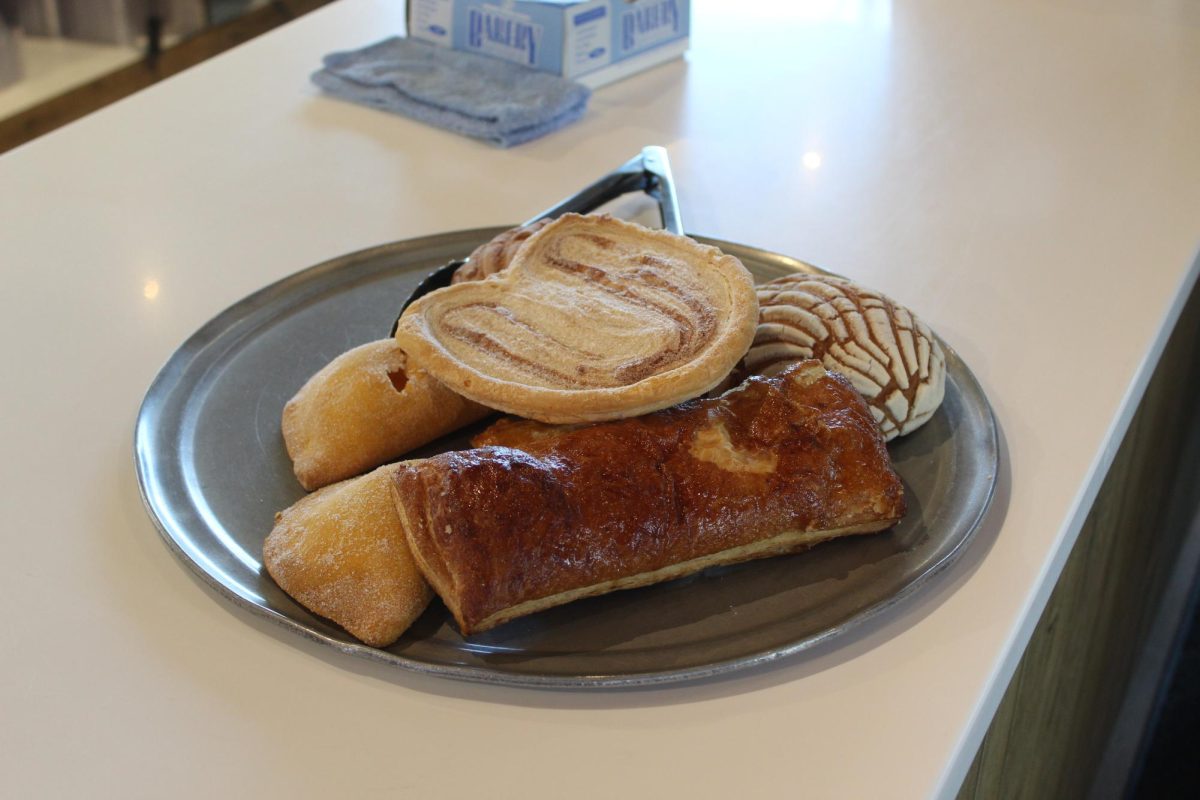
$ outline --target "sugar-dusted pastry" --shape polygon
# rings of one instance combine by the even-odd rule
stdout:
[[[483,281],[469,281],[430,293],[409,307],[397,326],[396,340],[446,386],[479,403],[525,417],[550,422],[596,421],[643,414],[695,397],[716,385],[735,365],[752,342],[758,311],[750,274],[737,259],[690,239],[607,217],[568,214],[545,226],[524,243],[507,269]]]
[[[470,255],[465,263],[454,272],[451,283],[455,284],[467,281],[480,280],[506,269],[528,238],[553,220],[543,219],[529,224],[510,229],[499,234],[492,239],[476,248]]]
[[[712,566],[794,552],[835,537],[882,530],[895,524],[905,512],[903,492],[878,428],[861,397],[845,379],[808,360],[772,378],[756,376],[717,399],[694,401],[646,416],[593,425],[557,429],[527,421],[500,423],[479,437],[480,448],[400,463],[392,474],[402,525],[417,563],[465,633],[480,632],[517,617],[585,597],[680,577]]]
[[[339,624],[367,644],[382,647],[394,642],[423,611],[433,594],[412,560],[394,505],[390,483],[394,466],[385,466],[366,475],[323,488],[276,515],[276,524],[264,544],[264,563],[269,574],[283,590],[308,609]]]
[[[282,433],[297,479],[309,491],[364,472],[395,459],[406,452],[486,416],[491,411],[452,392],[406,355],[393,339],[368,342],[341,355],[317,372],[285,406],[282,417]]]
[[[909,310],[881,294],[841,278],[824,275],[796,274],[772,281],[757,288],[761,317],[753,343],[742,364],[746,372],[772,375],[801,359],[816,358],[827,368],[845,375],[866,399],[887,440],[914,431],[930,418],[944,399],[945,361],[941,346],[932,331]]]

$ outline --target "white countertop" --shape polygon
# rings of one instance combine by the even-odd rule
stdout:
[[[696,3],[689,57],[596,92],[581,123],[509,151],[320,96],[306,79],[325,52],[362,45],[402,29],[401,2],[345,0],[0,158],[0,335],[5,343],[0,409],[4,656],[0,659],[0,773],[13,796],[506,797],[684,796],[918,797],[953,794],[1005,688],[1197,271],[1200,204],[1200,12],[1189,2],[814,2]],[[668,147],[689,231],[795,255],[883,290],[916,309],[968,362],[991,399],[1002,430],[1004,467],[993,509],[971,551],[912,599],[831,646],[726,679],[638,691],[542,692],[440,680],[367,663],[302,641],[219,599],[170,553],[141,506],[131,456],[132,425],[145,389],[174,349],[207,319],[264,284],[331,257],[390,240],[522,220],[621,163],[649,143]]]

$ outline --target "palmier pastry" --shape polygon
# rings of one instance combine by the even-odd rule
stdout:
[[[545,226],[524,243],[507,269],[483,281],[468,281],[428,294],[409,307],[397,326],[396,340],[447,387],[483,405],[546,422],[596,421],[643,414],[694,397],[715,386],[737,363],[753,339],[757,307],[750,274],[737,259],[684,237],[607,217],[568,214]]]
[[[542,219],[523,226],[510,229],[499,234],[492,239],[476,248],[470,255],[465,263],[454,272],[451,283],[455,284],[467,281],[480,280],[506,269],[527,239],[553,220]]]
[[[745,372],[772,375],[801,359],[816,358],[827,368],[845,375],[866,399],[887,440],[914,431],[930,418],[943,400],[945,380],[945,357],[936,336],[912,312],[881,294],[841,278],[826,275],[798,274],[776,279],[757,288],[761,317],[753,344],[742,363]]]
[[[369,342],[340,355],[308,380],[282,410],[282,433],[297,479],[307,491],[368,471],[436,438],[486,416],[491,411],[452,392],[416,364],[392,339]]]
[[[560,430],[527,421],[499,423],[479,438],[480,448],[401,463],[392,474],[400,518],[417,564],[465,633],[485,630],[514,618],[581,598],[676,578],[710,567],[798,551],[830,538],[888,529],[905,514],[903,492],[878,428],[862,398],[845,379],[808,360],[772,378],[756,376],[717,399],[694,401],[646,416]]]
[[[393,642],[420,615],[433,595],[412,559],[399,522],[390,487],[390,467],[384,467],[369,474],[322,489],[301,499],[292,507],[276,515],[276,524],[264,543],[264,563],[269,574],[283,590],[308,609],[335,622],[366,643],[380,648]]]

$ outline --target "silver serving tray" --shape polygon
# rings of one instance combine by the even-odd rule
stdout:
[[[985,395],[965,364],[948,348],[945,404],[924,427],[890,445],[891,453],[908,495],[909,515],[890,532],[829,542],[805,553],[715,569],[684,579],[584,600],[524,618],[464,641],[438,600],[391,648],[377,649],[362,644],[334,624],[303,609],[274,584],[261,565],[261,548],[276,513],[303,497],[281,439],[280,418],[283,405],[312,374],[350,347],[385,336],[400,304],[428,271],[466,253],[504,228],[455,232],[390,244],[347,255],[304,270],[245,298],[202,327],[176,351],[149,387],[134,431],[136,469],[145,505],[169,547],[222,596],[305,637],[349,654],[423,673],[490,683],[550,687],[624,687],[703,678],[766,663],[834,638],[907,597],[965,550],[990,504],[998,470],[997,426]],[[796,259],[719,240],[696,237],[740,258],[760,282],[796,271],[818,271]],[[417,451],[416,456],[464,447],[475,427]]]

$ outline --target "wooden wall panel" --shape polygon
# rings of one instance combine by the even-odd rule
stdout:
[[[1052,595],[961,788],[959,798],[1086,798],[1133,671],[1135,662],[1153,621],[1196,503],[1196,457],[1184,449],[1200,419],[1200,292],[1193,291]]]

